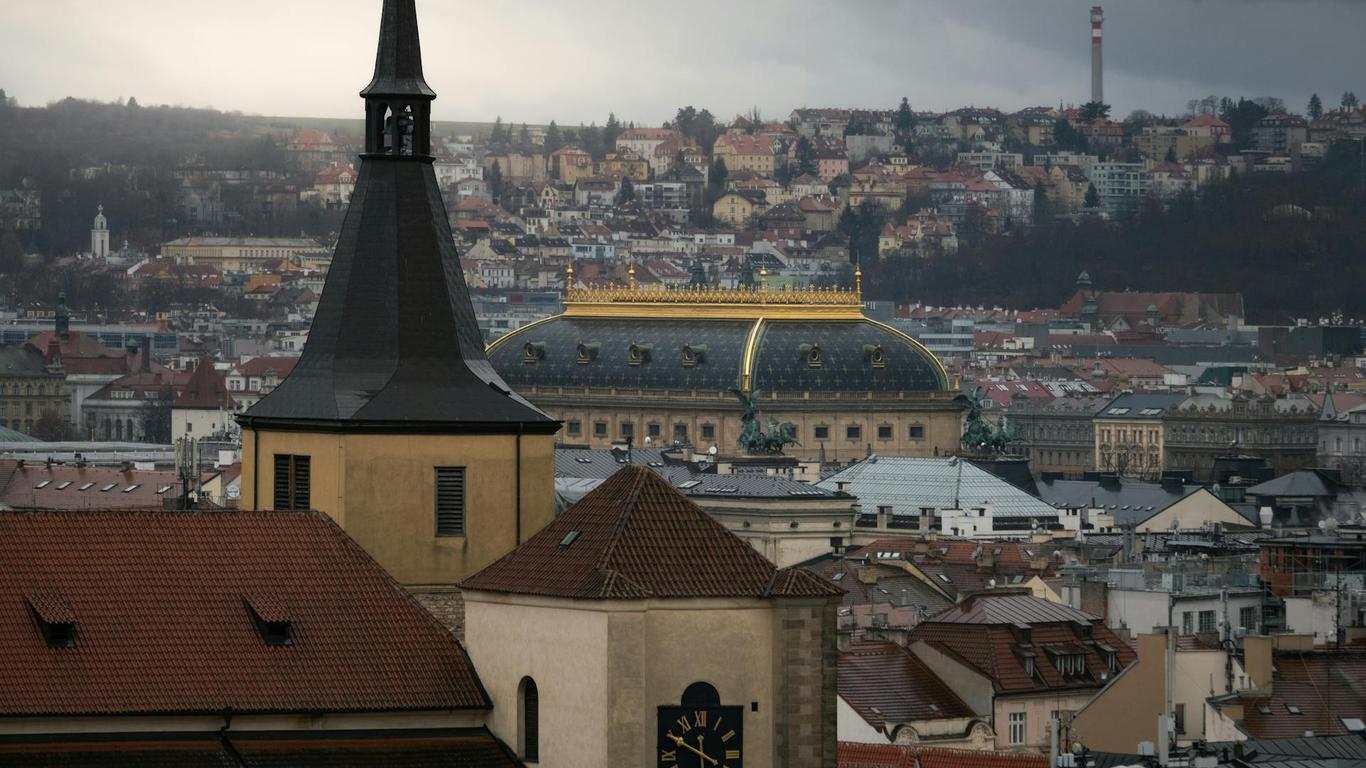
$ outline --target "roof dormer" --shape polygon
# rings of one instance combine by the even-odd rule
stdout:
[[[50,648],[62,649],[75,647],[75,616],[68,603],[61,596],[51,593],[29,593],[25,597],[31,612],[46,643]]]
[[[282,603],[276,597],[264,595],[244,596],[244,601],[255,626],[263,641],[269,646],[287,646],[293,644],[292,619]]]

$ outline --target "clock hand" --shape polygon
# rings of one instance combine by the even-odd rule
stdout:
[[[666,734],[676,745],[694,753],[703,758],[710,761],[714,764],[718,764],[716,760],[708,755],[687,743],[683,737],[670,734]]]
[[[704,736],[700,733],[698,736],[698,747],[699,749],[698,754],[713,764],[711,765],[717,765],[718,761],[705,753],[704,748]]]

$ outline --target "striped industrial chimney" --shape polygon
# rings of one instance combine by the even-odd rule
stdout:
[[[1103,104],[1103,74],[1102,51],[1102,26],[1104,18],[1102,6],[1092,6],[1090,16],[1092,30],[1091,37],[1092,72],[1091,77],[1091,101]]]

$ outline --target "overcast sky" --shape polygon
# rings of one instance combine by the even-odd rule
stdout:
[[[602,122],[611,109],[623,120],[655,125],[689,103],[727,118],[756,104],[766,116],[781,117],[797,106],[893,106],[905,95],[916,109],[945,110],[971,104],[1005,108],[1085,102],[1089,97],[1089,0],[418,0],[427,80],[439,94],[433,116],[451,120]],[[46,0],[39,2],[0,1],[0,86],[27,106],[71,96],[109,100],[135,95],[141,103],[207,106],[258,114],[359,117],[362,109],[355,93],[370,80],[381,0]],[[1181,113],[1189,98],[1207,95],[1275,95],[1299,111],[1315,90],[1332,106],[1348,88],[1366,96],[1366,3],[1361,0],[1110,0],[1105,27],[1105,96],[1119,117],[1138,107],[1161,113]]]

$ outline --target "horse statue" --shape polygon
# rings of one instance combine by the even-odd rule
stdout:
[[[748,455],[781,455],[787,445],[801,445],[796,439],[796,425],[790,422],[779,423],[775,420],[769,419],[767,432],[760,426],[758,403],[760,394],[757,390],[747,393],[738,388],[731,388],[730,392],[738,398],[744,407],[741,419],[742,430],[736,444]]]
[[[985,396],[981,387],[977,387],[964,396],[968,409],[965,418],[965,427],[961,440],[961,445],[971,453],[1003,454],[1008,445],[1021,439],[1018,429],[1003,417],[999,425],[994,426],[983,416]]]

